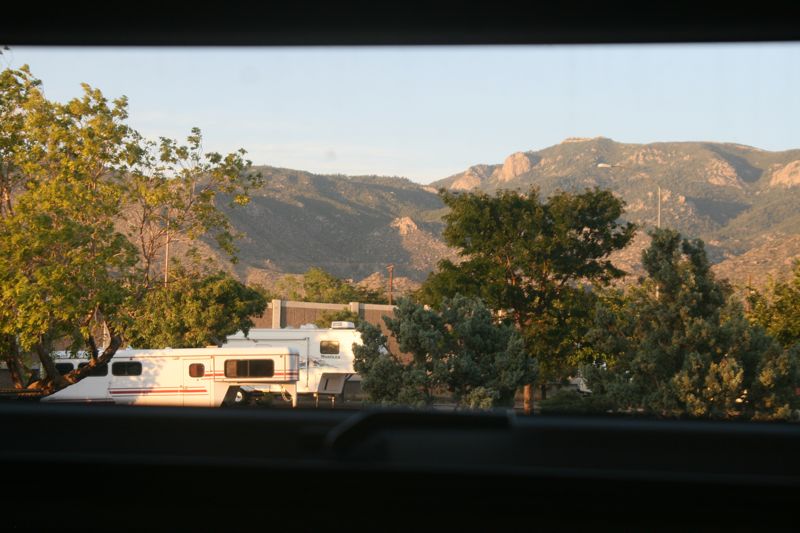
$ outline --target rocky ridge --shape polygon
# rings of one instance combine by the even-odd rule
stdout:
[[[800,248],[800,150],[771,152],[737,144],[698,142],[637,144],[620,143],[603,138],[571,139],[545,149],[511,153],[502,163],[474,165],[460,173],[423,186],[405,179],[374,176],[326,176],[295,170],[260,166],[266,185],[254,193],[250,205],[228,211],[236,230],[245,236],[239,243],[239,263],[229,268],[240,278],[267,285],[285,273],[300,273],[315,265],[340,277],[361,280],[385,272],[386,265],[394,263],[396,279],[406,278],[419,284],[442,258],[456,258],[441,238],[443,205],[436,192],[440,187],[455,191],[479,190],[491,193],[499,189],[527,190],[535,185],[545,196],[557,190],[581,191],[590,186],[610,189],[626,202],[625,218],[637,223],[643,231],[629,248],[615,255],[614,261],[634,275],[639,271],[638,258],[647,241],[644,232],[656,224],[659,186],[661,190],[661,225],[704,240],[716,272],[736,283],[785,276]]]

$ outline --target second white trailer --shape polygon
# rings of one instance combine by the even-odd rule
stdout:
[[[352,389],[359,390],[360,378],[353,367],[354,358],[353,344],[361,344],[361,336],[352,322],[333,322],[332,328],[318,328],[312,325],[308,325],[297,328],[285,328],[279,329],[257,328],[251,329],[246,336],[241,332],[227,338],[224,347],[286,347],[297,351],[299,355],[298,360],[299,377],[296,385],[298,395],[323,396],[333,398],[341,398],[347,384],[353,385]],[[277,384],[259,384],[242,388],[246,391],[250,390],[273,393],[283,393],[281,386]]]

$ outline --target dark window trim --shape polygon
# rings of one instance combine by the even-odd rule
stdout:
[[[137,361],[123,362],[116,362],[112,363],[112,375],[121,377],[128,376],[138,376],[142,374],[142,363]]]
[[[95,366],[86,377],[103,377],[108,375],[108,365],[106,364]],[[82,368],[88,365],[88,362],[78,363],[78,369]]]
[[[188,371],[190,377],[196,378],[200,378],[204,377],[205,371],[205,367],[203,363],[190,363]],[[199,368],[199,374],[195,376],[195,369]]]
[[[226,378],[269,378],[274,377],[275,369],[275,363],[273,359],[229,359],[225,361],[224,374]],[[269,373],[256,375],[252,373],[252,363],[269,364]]]
[[[70,362],[62,362],[58,363],[55,363],[55,367],[58,373],[63,376],[68,373],[73,371],[75,368],[74,364]],[[69,369],[66,368],[69,367]]]

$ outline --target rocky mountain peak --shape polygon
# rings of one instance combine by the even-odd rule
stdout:
[[[481,187],[485,181],[490,177],[493,171],[498,166],[480,165],[476,165],[469,168],[465,172],[451,177],[452,180],[447,187],[452,190],[469,190]]]
[[[399,234],[404,236],[419,230],[417,224],[409,217],[405,216],[394,219],[390,225],[392,227],[397,229]]]
[[[602,140],[606,140],[611,141],[611,139],[601,136],[596,137],[569,137],[563,140],[561,144],[577,143],[595,141]]]
[[[800,185],[800,160],[790,162],[786,165],[775,170],[772,175],[770,182],[770,186],[775,186],[790,187]]]
[[[388,281],[385,275],[381,272],[376,272],[361,280],[357,285],[366,289],[383,293],[388,290]],[[405,296],[416,290],[421,286],[420,282],[411,279],[407,277],[399,276],[395,276],[393,280],[393,292],[395,297]]]
[[[497,176],[500,181],[507,182],[514,178],[530,171],[534,166],[529,156],[523,152],[516,152],[506,158]]]
[[[710,184],[724,186],[730,186],[742,188],[742,183],[736,170],[729,162],[721,159],[715,159],[707,164],[706,169],[707,180]]]

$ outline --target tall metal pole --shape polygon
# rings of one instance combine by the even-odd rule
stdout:
[[[169,252],[171,236],[169,230],[169,208],[167,208],[167,219],[166,236],[165,255],[164,276],[164,280],[165,288],[168,284],[169,264]]]
[[[386,267],[388,271],[389,275],[389,283],[388,287],[389,301],[389,305],[393,305],[393,271],[395,265],[391,264]]]
[[[164,283],[166,287],[168,283],[169,265],[169,253],[170,237],[168,232],[166,237],[165,256],[165,262]]]
[[[657,228],[661,229],[661,190],[660,186],[658,186],[658,190],[657,217]]]
[[[658,185],[658,190],[657,213],[657,228],[661,229],[661,189]],[[658,285],[656,285],[655,297],[657,302],[660,298],[660,293]]]

